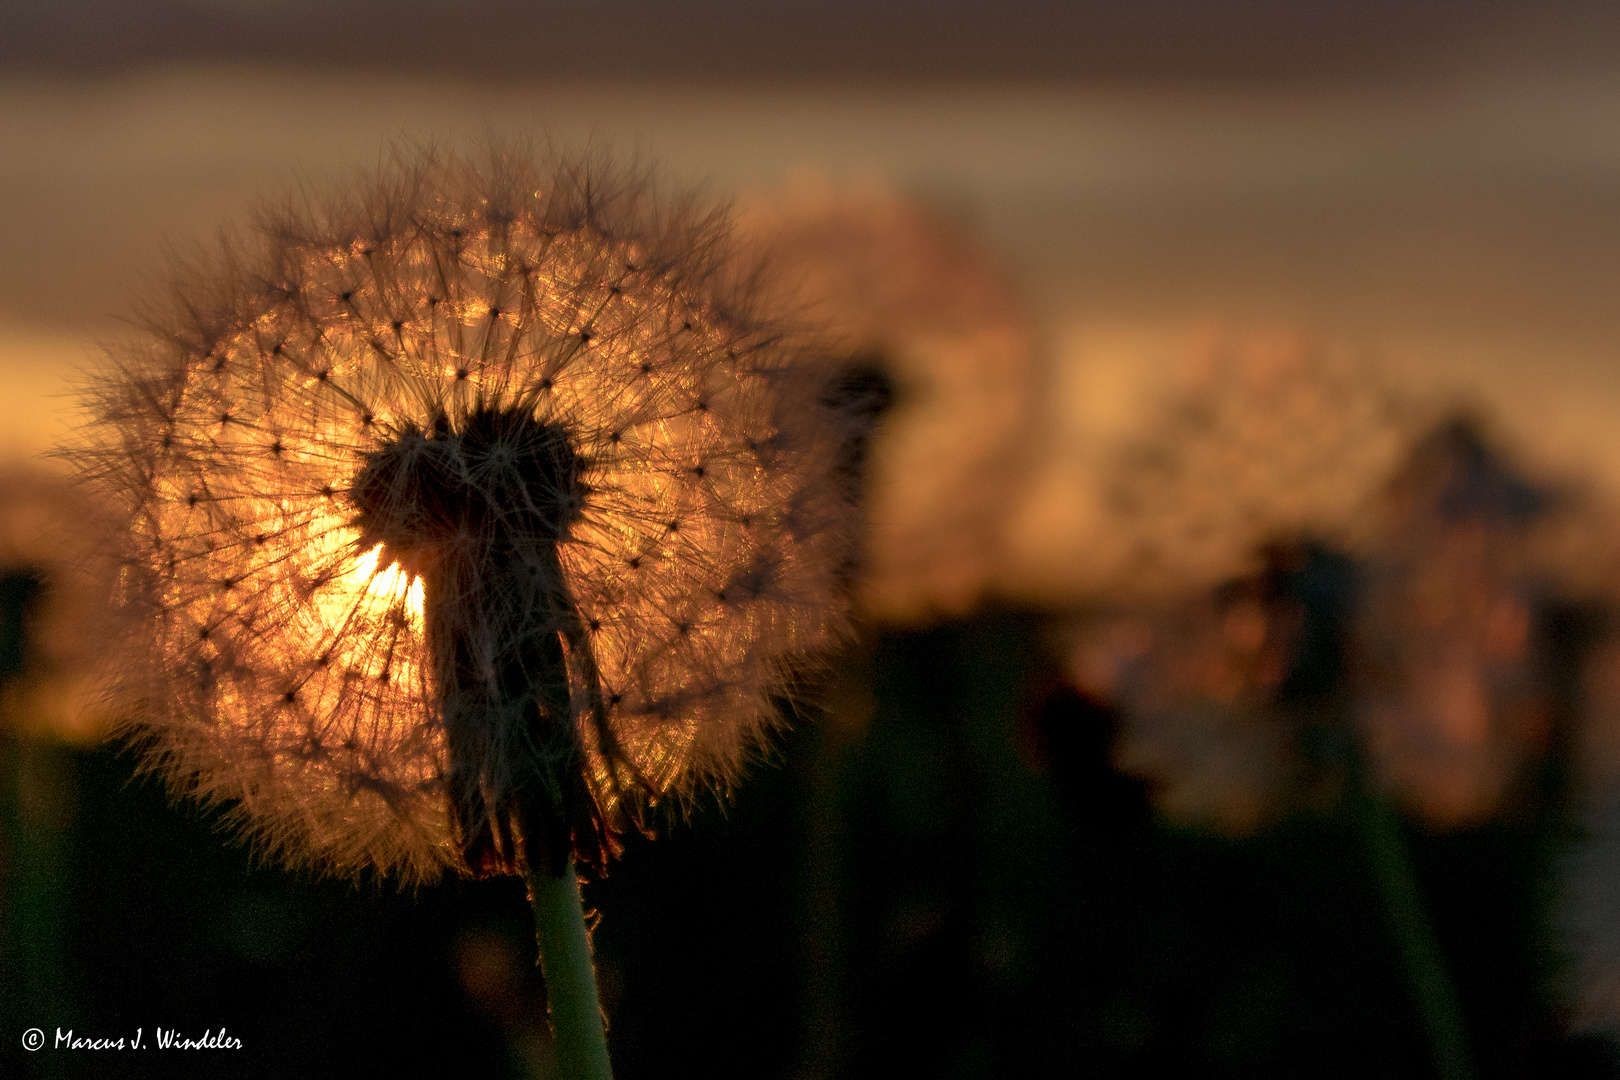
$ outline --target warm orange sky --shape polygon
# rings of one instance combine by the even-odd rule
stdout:
[[[1014,580],[1073,578],[1077,538],[1095,525],[1089,486],[1109,447],[1139,427],[1209,333],[1305,335],[1404,387],[1482,402],[1533,457],[1591,472],[1620,494],[1620,306],[1620,69],[1587,66],[1568,73],[1545,67],[1439,78],[1210,89],[1049,86],[816,87],[539,84],[228,68],[137,69],[118,76],[0,73],[0,346],[0,449],[20,454],[41,450],[65,431],[62,393],[71,366],[92,354],[141,269],[158,265],[162,245],[204,238],[258,195],[374,161],[388,136],[548,130],[565,143],[593,137],[656,158],[675,176],[724,191],[767,192],[811,178],[914,192],[967,222],[1017,280],[1042,336],[1040,412],[1029,432],[1040,465],[1016,530]]]

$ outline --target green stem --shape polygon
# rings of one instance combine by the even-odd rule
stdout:
[[[1399,819],[1387,800],[1369,791],[1364,783],[1354,781],[1352,795],[1355,811],[1369,858],[1429,1042],[1435,1068],[1442,1080],[1471,1080],[1472,1076],[1460,1012],[1437,940],[1426,911]]]
[[[599,1003],[591,947],[585,924],[579,885],[573,861],[569,859],[561,876],[553,877],[542,869],[531,868],[527,875],[535,918],[540,964],[546,988],[560,1080],[611,1080],[612,1075]]]

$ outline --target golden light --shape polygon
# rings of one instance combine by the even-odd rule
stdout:
[[[349,591],[350,597],[323,597],[323,605],[336,612],[347,611],[356,601],[390,608],[402,603],[417,628],[421,628],[423,615],[423,586],[420,578],[411,578],[396,561],[379,569],[383,545],[379,543],[361,556],[343,579]]]

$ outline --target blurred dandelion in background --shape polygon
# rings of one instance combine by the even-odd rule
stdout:
[[[966,229],[924,206],[878,188],[850,189],[805,180],[772,199],[756,199],[746,206],[743,224],[752,242],[768,253],[774,301],[815,321],[839,342],[847,395],[863,401],[877,427],[864,476],[866,530],[857,582],[862,610],[879,617],[908,623],[964,613],[982,599],[1002,558],[1007,511],[1021,493],[1034,403],[1034,332],[1008,281]]]
[[[110,518],[62,476],[40,468],[15,464],[0,475],[0,602],[5,613],[0,629],[0,724],[18,736],[51,738],[78,745],[92,745],[104,736],[111,720],[97,686],[102,645],[118,628],[108,599],[114,563],[106,557],[105,543],[110,536]]]
[[[1413,404],[1358,370],[1346,353],[1299,334],[1204,332],[1190,343],[1149,425],[1104,455],[1097,484],[1102,516],[1086,543],[1102,571],[1084,587],[1094,612],[1073,624],[1070,667],[1081,688],[1123,707],[1115,758],[1121,770],[1151,781],[1160,808],[1173,819],[1243,835],[1270,821],[1309,784],[1298,757],[1296,724],[1281,717],[1277,700],[1295,658],[1300,616],[1278,583],[1306,541],[1358,552],[1369,544],[1369,513],[1422,414]]]
[[[1210,329],[1191,342],[1184,368],[1171,372],[1171,390],[1157,407],[1156,419],[1117,449],[1101,471],[1104,520],[1092,537],[1110,596],[1172,596],[1190,586],[1211,585],[1253,569],[1254,554],[1275,538],[1307,534],[1341,542],[1355,535],[1361,511],[1396,461],[1415,418],[1396,392],[1369,376],[1357,357],[1338,347],[1291,332],[1239,333]]]
[[[1159,810],[1172,820],[1240,836],[1305,810],[1327,810],[1366,785],[1374,797],[1359,804],[1368,850],[1433,1040],[1437,1068],[1467,1070],[1461,1022],[1395,819],[1381,804],[1386,797],[1431,832],[1468,830],[1504,820],[1521,820],[1554,849],[1578,840],[1562,861],[1556,921],[1569,962],[1566,996],[1586,1026],[1613,1031],[1620,1020],[1620,941],[1612,930],[1620,883],[1615,872],[1620,798],[1615,693],[1613,514],[1580,484],[1538,475],[1478,417],[1457,414],[1416,437],[1352,528],[1308,527],[1278,533],[1255,553],[1260,568],[1180,598],[1080,618],[1071,623],[1071,669],[1079,686],[1122,710],[1114,757],[1117,767],[1147,781]],[[1576,832],[1564,823],[1572,805]]]
[[[1346,695],[1375,780],[1407,807],[1438,828],[1456,828],[1490,819],[1521,780],[1524,763],[1541,759],[1551,740],[1553,697],[1544,623],[1559,595],[1549,531],[1567,528],[1573,510],[1557,505],[1552,492],[1518,473],[1469,420],[1454,418],[1412,442],[1405,461],[1361,503],[1361,513],[1302,518],[1254,549],[1255,569],[1208,589],[1077,623],[1071,665],[1079,684],[1125,707],[1126,721],[1116,755],[1122,768],[1156,783],[1163,809],[1173,817],[1243,834],[1308,800],[1314,767],[1303,729],[1278,706],[1286,681],[1308,643],[1304,612],[1280,584],[1313,549],[1331,553],[1346,565]]]
[[[1389,486],[1382,508],[1379,539],[1365,560],[1365,593],[1359,628],[1362,685],[1360,722],[1381,779],[1420,817],[1445,828],[1477,823],[1494,815],[1520,779],[1524,763],[1541,759],[1552,737],[1553,708],[1542,622],[1551,596],[1546,572],[1531,562],[1533,533],[1550,509],[1551,495],[1523,476],[1483,439],[1479,424],[1460,420],[1445,424],[1419,443]]]
[[[42,1015],[66,1008],[72,994],[63,970],[67,947],[68,864],[79,791],[70,748],[90,745],[104,736],[112,720],[96,682],[100,647],[117,629],[108,600],[114,563],[104,556],[110,521],[64,477],[36,466],[14,463],[0,475],[0,912],[7,916],[0,926],[0,1013]]]
[[[1223,834],[1247,834],[1272,818],[1281,795],[1293,783],[1293,750],[1287,729],[1276,721],[1271,698],[1286,672],[1288,644],[1260,580],[1245,579],[1154,613],[1136,613],[1090,620],[1081,627],[1072,660],[1077,681],[1089,694],[1124,705],[1123,722],[1113,754],[1121,771],[1150,780],[1159,809],[1173,820],[1210,827]]]
[[[1364,512],[1410,442],[1436,414],[1431,404],[1412,400],[1378,377],[1361,348],[1294,330],[1248,330],[1215,323],[1176,333],[1100,332],[1068,343],[1065,362],[1043,396],[1044,411],[1027,435],[1039,448],[1033,482],[1023,486],[1008,527],[1009,554],[1001,570],[1005,592],[1042,607],[1161,605],[1258,570],[1257,552],[1276,539],[1310,534],[1343,547],[1365,533]]]
[[[117,349],[93,393],[94,422],[69,458],[127,517],[122,594],[143,622],[117,672],[150,759],[179,788],[217,802],[271,854],[338,872],[528,874],[547,961],[543,883],[564,880],[578,921],[573,859],[600,869],[651,803],[729,782],[777,721],[769,695],[792,681],[795,660],[837,632],[853,505],[835,474],[842,432],[806,340],[756,307],[748,267],[733,263],[724,213],[659,198],[650,178],[586,159],[535,161],[521,151],[492,149],[484,166],[447,153],[403,151],[356,195],[302,199],[261,215],[257,233],[182,271],[144,313],[145,332]],[[554,1019],[561,992],[547,967]],[[596,1014],[594,982],[580,1011]]]

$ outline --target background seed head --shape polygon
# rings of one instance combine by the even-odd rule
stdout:
[[[477,453],[448,454],[440,437],[493,414],[532,417],[514,431],[563,431],[570,462],[568,521],[550,535],[502,542],[554,547],[572,612],[589,635],[606,705],[604,737],[583,735],[591,792],[608,820],[635,819],[624,774],[652,801],[728,783],[774,722],[767,696],[792,676],[791,663],[838,631],[853,505],[832,474],[840,425],[821,402],[823,369],[805,362],[806,340],[756,309],[750,268],[735,265],[725,213],[657,195],[650,178],[600,161],[493,149],[478,164],[449,153],[407,148],[365,183],[337,196],[304,195],[260,214],[252,230],[174,274],[92,386],[93,424],[68,457],[127,515],[122,592],[145,625],[123,654],[118,676],[157,764],[188,791],[234,803],[239,820],[273,853],[347,873],[369,866],[425,877],[455,864],[446,815],[446,742],[425,637],[420,559],[459,550],[474,589],[497,592],[526,549],[487,563],[499,512],[425,530],[419,518],[435,509],[416,468],[367,468],[390,456],[439,455],[447,490],[481,492],[498,511],[516,449],[496,434]],[[499,615],[487,603],[464,605],[462,633],[496,656],[512,633],[557,633],[559,626]],[[488,737],[496,778],[521,733],[497,730]],[[430,536],[436,555],[400,539]],[[364,514],[354,487],[365,476]]]
[[[867,526],[862,545],[857,596],[863,614],[894,623],[960,615],[985,599],[1005,558],[1003,530],[1029,471],[1036,363],[1033,329],[1006,276],[966,229],[940,213],[881,189],[844,189],[805,181],[768,200],[755,200],[742,218],[747,240],[768,254],[772,294],[836,334],[844,364],[882,375],[884,396],[875,402],[866,382],[875,428],[863,478]]]
[[[97,684],[96,667],[104,643],[119,628],[107,600],[114,565],[105,557],[111,522],[62,475],[36,467],[14,465],[0,473],[0,726],[22,735],[91,745],[103,737],[111,720]]]

